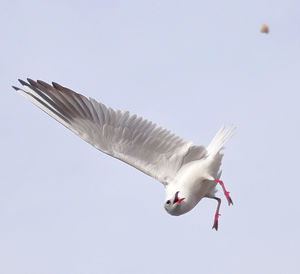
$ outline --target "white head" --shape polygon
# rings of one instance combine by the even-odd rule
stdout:
[[[177,191],[171,195],[172,196],[168,195],[167,196],[164,206],[167,212],[171,215],[178,216],[183,214],[187,212],[191,209],[188,202],[188,197],[181,197],[180,195],[180,191]]]

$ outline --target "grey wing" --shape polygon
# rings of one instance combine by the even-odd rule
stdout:
[[[20,93],[48,114],[80,137],[84,140],[103,152],[127,163],[165,184],[171,181],[183,164],[201,157],[206,153],[206,149],[201,146],[193,146],[191,142],[186,141],[153,123],[135,115],[131,114],[127,111],[113,110],[91,98],[88,98],[56,83],[48,84],[42,81],[34,81],[28,78],[28,83],[19,79],[24,89],[13,87]]]

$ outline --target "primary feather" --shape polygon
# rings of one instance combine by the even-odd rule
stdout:
[[[172,181],[181,167],[186,164],[192,161],[198,160],[206,156],[206,149],[202,146],[196,146],[189,142],[160,127],[153,123],[126,111],[114,110],[91,98],[88,98],[56,83],[48,84],[40,80],[36,81],[27,78],[28,82],[19,80],[24,89],[14,87],[20,94],[24,96],[41,109],[76,134],[84,140],[103,152],[127,163],[147,174],[153,177],[165,185]]]

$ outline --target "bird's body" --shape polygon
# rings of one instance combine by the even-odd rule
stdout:
[[[178,207],[171,208],[171,210],[165,209],[172,215],[181,215],[189,211],[195,207],[203,197],[212,198],[215,196],[217,182],[215,180],[220,178],[221,174],[219,170],[221,164],[222,156],[219,152],[228,138],[229,138],[231,133],[227,127],[227,129],[223,127],[219,131],[208,147],[205,150],[206,153],[200,159],[192,161],[183,166],[179,171],[173,182],[166,186],[166,200],[168,201],[171,195],[179,190],[180,196],[184,197],[184,202]]]
[[[215,192],[215,187],[217,183],[213,181],[208,181],[206,172],[207,164],[205,160],[198,160],[189,163],[184,166],[178,173],[174,181],[166,186],[166,200],[172,199],[177,191],[179,191],[180,196],[185,198],[178,209],[173,212],[172,211],[168,211],[171,215],[175,215],[177,216],[186,213],[195,207],[202,198],[207,197],[213,196]]]
[[[23,89],[14,87],[18,92],[84,140],[103,152],[127,163],[159,181],[164,185],[166,192],[165,208],[169,214],[178,216],[188,212],[195,207],[203,197],[213,198],[219,201],[213,228],[218,229],[218,219],[221,200],[215,196],[216,186],[220,182],[229,204],[232,202],[220,178],[221,174],[220,167],[223,155],[220,151],[226,142],[232,135],[234,129],[230,127],[222,127],[207,147],[195,145],[177,136],[149,121],[125,111],[114,110],[102,104],[55,83],[52,86],[42,81],[34,81],[28,78],[28,82],[20,80]]]

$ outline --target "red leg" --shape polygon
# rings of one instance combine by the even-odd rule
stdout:
[[[231,197],[229,196],[229,192],[227,192],[223,183],[223,181],[217,179],[213,180],[218,183],[222,186],[223,191],[225,195],[229,205],[233,204]]]
[[[220,216],[219,211],[221,203],[221,199],[216,197],[212,197],[218,201],[218,204],[215,215],[214,222],[212,229],[215,229],[217,232],[218,228],[218,217]]]

